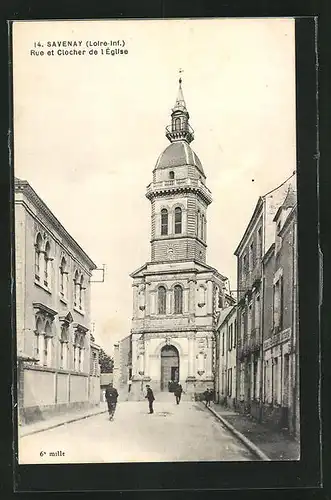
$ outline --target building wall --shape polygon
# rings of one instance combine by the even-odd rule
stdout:
[[[234,305],[218,328],[216,334],[218,340],[216,345],[218,349],[217,356],[219,360],[217,372],[217,376],[218,380],[216,386],[216,400],[221,403],[233,408],[236,403],[236,377],[237,355],[237,309]]]
[[[290,403],[292,397],[290,391],[284,388],[284,379],[290,379],[289,386],[298,387],[298,383],[293,381],[295,361],[291,357],[291,341],[295,303],[291,283],[293,279],[293,231],[288,230],[292,237],[288,238],[284,232],[281,245],[276,233],[276,225],[279,221],[274,219],[279,217],[283,226],[289,213],[288,209],[281,209],[290,185],[293,187],[295,183],[295,175],[280,187],[260,199],[248,227],[236,252],[238,260],[238,344],[237,367],[237,407],[240,411],[247,412],[259,419],[263,419],[278,427],[292,419],[291,412],[286,405]],[[284,302],[282,327],[276,329],[274,323],[274,285],[280,275],[283,275]],[[261,248],[258,242],[262,240]]]
[[[194,193],[189,193],[181,196],[177,193],[152,200],[152,217],[151,232],[152,242],[151,247],[152,257],[152,261],[160,261],[184,259],[195,259],[205,261],[206,255],[206,222],[204,233],[198,232],[197,221],[197,212],[204,216],[204,220],[206,221],[206,214],[207,207],[203,200]],[[174,212],[176,207],[182,208],[182,231],[180,235],[175,234],[175,217]],[[168,209],[168,235],[161,235],[161,209]]]
[[[23,405],[20,409],[23,423],[70,406],[85,405],[90,403],[89,396],[89,384],[91,349],[90,324],[90,287],[91,265],[71,243],[63,228],[52,220],[53,215],[49,213],[47,208],[35,194],[31,196],[31,187],[15,183],[15,227],[16,289],[16,318],[18,355],[37,359],[35,363],[21,361],[23,394],[20,399]],[[41,250],[45,251],[47,242],[50,246],[47,277],[45,273],[44,256],[40,253],[39,274],[35,262],[37,235],[41,237]],[[74,304],[74,274],[78,270],[83,279],[82,304]],[[60,267],[63,256],[66,260],[68,277],[65,295],[61,293],[60,279]],[[79,349],[74,350],[74,344],[79,332],[81,366],[78,366]],[[61,337],[63,326],[67,326],[67,338]],[[76,366],[73,365],[76,352]]]
[[[294,287],[296,270],[295,253],[295,217],[292,213],[291,220],[286,222],[286,227],[283,231],[280,246],[275,248],[265,266],[265,272],[268,277],[268,287],[271,292],[266,297],[264,307],[265,315],[268,319],[269,333],[265,338],[264,347],[264,368],[265,376],[264,387],[263,416],[264,420],[274,425],[288,428],[292,433],[297,434],[299,408],[296,400],[299,389],[299,382],[296,372],[297,354],[294,346],[296,325],[294,313],[297,306],[296,296]],[[283,280],[283,291],[281,303],[282,319],[281,324],[276,329],[273,304],[274,299],[273,286],[280,275]]]

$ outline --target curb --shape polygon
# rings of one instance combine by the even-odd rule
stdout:
[[[23,433],[18,437],[21,438],[34,434],[39,433],[62,426],[63,425],[73,423],[73,422],[85,419],[98,415],[105,413],[107,413],[107,410],[99,410],[101,411],[77,417],[68,420],[54,424],[42,429],[33,430],[29,432]]]
[[[246,437],[234,427],[224,418],[211,408],[207,407],[208,410],[230,431],[248,448],[251,452],[261,460],[266,461],[271,461],[271,459]]]

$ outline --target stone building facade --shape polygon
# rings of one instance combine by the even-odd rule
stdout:
[[[27,181],[15,179],[15,228],[16,320],[18,371],[18,391],[19,417],[21,423],[44,417],[49,414],[73,407],[87,406],[99,403],[100,397],[99,368],[98,357],[99,347],[91,340],[90,325],[90,277],[96,266],[74,239],[69,234],[33,189]]]
[[[236,404],[236,390],[237,340],[237,309],[235,305],[223,309],[220,313],[216,329],[216,369],[215,392],[215,401],[231,408],[235,408]]]
[[[268,357],[278,350],[271,350],[267,346],[278,342],[274,336],[279,334],[279,325],[275,328],[273,322],[273,311],[274,306],[273,291],[282,271],[278,270],[276,276],[273,275],[276,263],[270,264],[276,244],[279,245],[279,236],[275,235],[275,219],[279,230],[285,211],[281,208],[285,202],[294,197],[296,176],[294,174],[277,188],[259,198],[254,212],[241,241],[235,252],[237,259],[237,284],[238,296],[237,319],[238,332],[237,345],[237,396],[236,407],[241,411],[247,413],[260,420],[266,420],[277,425],[283,425],[285,419],[279,417],[281,411],[271,410],[266,399],[266,393],[270,378],[270,371]],[[289,247],[285,244],[280,246],[277,252],[277,262],[281,256],[286,270],[293,260],[293,251],[289,252]],[[289,307],[296,309],[298,304],[294,300]],[[283,376],[284,372],[279,372],[278,377]],[[296,274],[292,269],[290,275]],[[294,386],[298,381],[293,379]],[[268,340],[271,335],[274,340]],[[274,368],[275,374],[278,368]]]
[[[292,434],[299,436],[300,430],[299,407],[299,366],[298,325],[297,242],[297,230],[296,193],[290,188],[283,204],[279,208],[274,218],[275,232],[275,241],[263,258],[265,285],[266,291],[263,306],[263,328],[264,332],[263,345],[264,362],[263,407],[263,420],[270,422],[278,427],[287,428]]]
[[[216,321],[219,310],[234,301],[229,295],[227,278],[206,263],[207,233],[207,209],[212,200],[210,192],[206,185],[206,178],[201,162],[189,144],[194,140],[194,133],[189,123],[189,116],[184,99],[180,79],[177,99],[171,114],[171,123],[166,129],[166,136],[171,143],[159,157],[153,171],[153,181],[148,185],[146,196],[151,204],[151,260],[131,274],[133,281],[133,317],[131,334],[132,350],[132,397],[140,398],[143,383],[149,383],[155,391],[166,391],[171,380],[180,381],[187,393],[198,393],[214,385],[214,344]]]

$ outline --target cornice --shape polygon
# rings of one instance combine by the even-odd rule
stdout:
[[[200,239],[195,236],[191,236],[187,234],[182,234],[178,235],[169,235],[165,236],[155,237],[150,240],[150,243],[165,241],[171,241],[185,239],[189,239],[199,243],[206,248],[207,248],[207,244]]]
[[[43,215],[48,221],[67,241],[71,246],[76,253],[86,262],[91,270],[97,269],[97,266],[68,232],[43,201],[37,194],[27,181],[15,179],[15,193],[23,193],[26,197],[35,207],[41,211]],[[29,208],[24,201],[23,199],[22,202],[26,208]],[[15,204],[20,202],[15,199]],[[34,218],[38,219],[34,213],[33,215]]]
[[[254,211],[243,235],[234,253],[235,256],[238,256],[240,252],[245,244],[248,235],[260,216],[261,215],[264,202],[264,198],[260,196],[256,204]]]
[[[197,186],[183,185],[184,186],[179,186],[174,186],[155,188],[147,192],[145,196],[151,201],[155,198],[162,197],[166,197],[172,194],[181,193],[186,193],[191,192],[197,194],[199,194],[206,204],[208,205],[212,203],[212,196],[204,192],[204,190]]]

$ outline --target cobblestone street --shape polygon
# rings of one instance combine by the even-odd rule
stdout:
[[[148,414],[148,402],[120,402],[117,407],[114,421],[109,421],[107,412],[42,432],[22,437],[19,442],[19,460],[21,464],[36,463],[90,463],[189,461],[247,461],[256,459],[237,438],[232,435],[211,413],[198,403],[184,401],[176,405],[170,393],[165,401],[155,401],[155,414]]]

